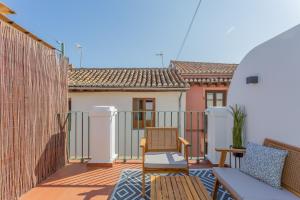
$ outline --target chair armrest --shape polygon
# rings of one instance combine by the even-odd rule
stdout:
[[[215,150],[218,152],[223,152],[230,153],[228,152],[235,153],[245,153],[246,151],[246,149],[237,149],[231,148],[233,149],[225,148],[216,148]]]
[[[146,146],[146,138],[142,138],[141,141],[140,146],[141,148],[145,148]]]
[[[144,162],[145,158],[146,144],[146,138],[142,138],[141,141],[140,146],[142,149],[142,167],[144,170]]]
[[[236,149],[232,148],[234,149],[224,148],[217,148],[215,149],[217,152],[221,152],[221,155],[218,166],[220,167],[224,167],[225,166],[225,162],[227,154],[228,153],[243,153],[243,155],[246,151],[246,149]]]
[[[191,146],[189,142],[183,138],[182,137],[178,137],[178,139],[183,145],[187,146]]]
[[[179,152],[183,153],[183,149],[181,148],[181,144],[185,145],[184,146],[184,155],[186,160],[188,161],[188,155],[189,157],[188,152],[188,147],[189,147],[191,146],[189,142],[183,138],[182,137],[178,137],[178,139],[180,143],[179,142],[179,146],[178,148]]]

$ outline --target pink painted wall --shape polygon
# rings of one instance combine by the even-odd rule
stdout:
[[[211,85],[213,86],[202,85],[194,84],[196,85],[191,85],[190,89],[187,91],[186,98],[186,110],[188,111],[192,110],[193,111],[199,111],[203,112],[205,109],[205,92],[208,91],[219,91],[217,90],[224,91],[224,90],[227,91],[228,90],[228,86],[220,85],[221,86]]]
[[[203,156],[204,150],[204,135],[203,131],[198,132],[197,129],[197,112],[200,112],[199,121],[199,127],[202,131],[203,129],[203,116],[202,114],[205,110],[205,97],[206,91],[226,91],[226,95],[227,94],[228,86],[222,85],[213,85],[209,86],[207,85],[191,84],[190,88],[187,92],[186,97],[186,111],[188,112],[186,118],[186,137],[190,142],[192,145],[192,152],[189,152],[194,156]],[[189,111],[198,111],[191,114],[193,115],[191,116]],[[192,125],[191,127],[191,123],[192,121]]]

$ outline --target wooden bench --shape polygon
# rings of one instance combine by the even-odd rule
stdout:
[[[282,176],[282,184],[283,190],[277,189],[265,184],[250,176],[246,175],[239,171],[239,169],[224,168],[226,158],[226,154],[230,152],[241,153],[245,153],[245,150],[229,149],[216,149],[216,151],[221,152],[220,162],[218,168],[213,168],[213,172],[216,178],[213,194],[213,198],[216,199],[219,185],[222,184],[230,193],[234,199],[248,199],[247,194],[251,196],[256,195],[260,197],[260,199],[274,199],[274,195],[278,199],[298,199],[297,196],[300,197],[300,148],[286,144],[270,139],[265,139],[263,145],[269,147],[286,150],[288,151],[288,155],[285,161]]]
[[[205,187],[199,179],[198,177],[194,176],[151,176],[151,200],[159,200],[163,199],[166,200],[212,200],[212,199],[209,194]]]

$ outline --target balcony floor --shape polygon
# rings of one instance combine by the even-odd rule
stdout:
[[[115,184],[118,182],[120,174],[123,169],[141,169],[141,165],[140,161],[129,161],[126,163],[122,163],[118,162],[113,165],[113,167],[87,167],[86,164],[74,163],[70,164],[59,170],[54,174],[40,184],[23,195],[20,199],[23,200],[70,200],[68,199],[77,200],[91,200],[108,199],[113,191]],[[192,163],[190,164],[190,168],[208,168],[213,166],[207,161],[201,161],[200,164]]]

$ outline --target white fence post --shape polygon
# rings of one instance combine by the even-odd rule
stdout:
[[[91,159],[88,164],[105,164],[112,165],[113,161],[116,159],[117,155],[115,151],[115,117],[117,113],[117,109],[112,106],[95,106],[92,111],[89,112],[90,118],[90,155]]]
[[[232,118],[228,108],[224,107],[213,107],[215,108],[210,108],[205,111],[207,115],[208,122],[207,133],[207,140],[208,144],[207,155],[208,160],[213,164],[218,164],[220,156],[220,153],[216,152],[214,148],[229,148],[229,147],[232,143],[231,131],[232,129]],[[229,160],[227,156],[227,161]]]

